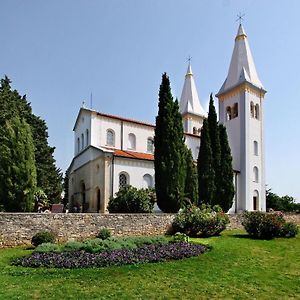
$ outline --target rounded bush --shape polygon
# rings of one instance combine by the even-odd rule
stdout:
[[[111,237],[111,232],[110,230],[106,228],[101,228],[96,237],[101,239],[104,240],[105,240]]]
[[[284,224],[280,231],[280,232],[279,236],[288,238],[295,237],[298,233],[298,226],[296,224],[289,222],[288,222]]]
[[[297,226],[292,223],[286,223],[282,213],[278,212],[273,213],[255,212],[245,212],[242,216],[242,224],[249,235],[254,238],[263,239],[271,239],[275,237],[293,237],[297,234],[298,230]]]
[[[52,232],[46,231],[42,231],[37,233],[33,236],[31,241],[32,245],[36,247],[37,246],[44,243],[55,243],[55,238],[56,240],[55,234]]]
[[[218,235],[224,230],[226,229],[226,226],[229,222],[229,218],[222,210],[219,206],[210,207],[209,205],[202,205],[200,208],[195,206],[185,208],[178,213],[175,218],[172,225],[173,232],[180,232],[185,234],[191,237],[208,237]]]
[[[51,243],[43,243],[39,245],[34,249],[34,252],[42,253],[55,252],[60,252],[61,250],[59,246],[59,245]]]
[[[108,211],[111,213],[150,213],[153,211],[155,200],[155,192],[151,189],[138,189],[129,185],[123,187],[116,193],[116,197],[111,198],[108,204]]]

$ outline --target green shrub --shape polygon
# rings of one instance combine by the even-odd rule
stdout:
[[[209,205],[202,205],[200,208],[195,206],[185,208],[178,213],[175,218],[172,225],[173,232],[180,232],[185,234],[191,237],[205,237],[214,236],[219,234],[226,229],[226,226],[229,222],[229,218],[222,210],[219,206],[210,207]]]
[[[39,245],[34,249],[34,252],[42,253],[55,252],[60,252],[61,250],[59,246],[59,245],[51,243],[43,243]]]
[[[52,232],[46,231],[42,231],[37,233],[33,236],[31,241],[32,245],[36,247],[37,246],[44,243],[55,243],[55,238],[56,240],[55,234]]]
[[[295,237],[298,233],[298,226],[295,224],[290,222],[286,222],[282,227],[279,234],[280,237],[284,237],[288,238]]]
[[[76,241],[70,241],[66,242],[63,246],[62,251],[67,252],[71,252],[83,250],[84,246],[84,244],[80,242]]]
[[[148,236],[142,237],[144,236],[137,236],[135,237],[130,237],[124,238],[124,241],[133,244],[137,246],[135,247],[140,247],[146,245],[156,244],[163,245],[161,244],[166,244],[169,242],[167,238],[164,236],[151,236],[153,237]]]
[[[257,212],[247,212],[243,213],[242,218],[242,224],[247,232],[251,237],[262,239],[271,239],[279,235],[281,229],[285,221],[281,213],[273,213],[267,214],[263,212],[255,211]]]
[[[103,240],[107,239],[111,237],[111,232],[110,230],[106,228],[102,228],[102,230],[101,228],[97,235],[97,238],[99,238]]]
[[[173,242],[188,242],[188,236],[184,233],[178,232],[174,234],[173,237]]]
[[[155,192],[151,189],[138,189],[129,185],[123,187],[117,192],[116,197],[111,197],[108,206],[108,211],[111,213],[149,213],[153,211],[155,200]]]
[[[263,239],[270,239],[281,236],[284,237],[293,237],[297,234],[298,230],[297,226],[292,223],[286,223],[282,213],[275,212],[273,213],[266,213],[256,211],[258,212],[247,212],[243,213],[242,217],[242,224],[249,235],[254,238]]]

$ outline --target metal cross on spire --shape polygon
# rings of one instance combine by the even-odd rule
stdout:
[[[237,17],[236,22],[239,21],[240,26],[241,25],[243,20],[244,20],[244,18],[245,14],[241,14],[241,12],[237,15],[238,19]]]
[[[190,55],[187,59],[187,61],[190,65],[190,63],[192,59],[192,57]]]

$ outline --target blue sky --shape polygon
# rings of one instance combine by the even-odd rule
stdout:
[[[292,195],[300,201],[300,186],[299,182],[300,158],[299,119],[300,107],[300,66],[299,21],[300,1],[252,0],[187,0],[183,1],[169,0],[54,0],[50,1],[26,0],[1,0],[0,21],[1,38],[0,47],[0,76],[8,75],[19,92],[27,95],[35,113],[45,119],[49,128],[49,143],[56,147],[55,156],[58,166],[65,172],[73,156],[73,124],[83,100],[89,105],[91,91],[93,95],[93,108],[100,111],[153,123],[157,112],[157,96],[162,73],[166,71],[170,77],[174,96],[180,97],[187,65],[186,58],[192,55],[192,66],[200,98],[204,107],[211,92],[217,93],[227,74],[238,25],[236,17],[239,12],[245,13],[244,27],[248,37],[259,76],[267,91],[265,103],[266,170],[266,181],[275,193]]]

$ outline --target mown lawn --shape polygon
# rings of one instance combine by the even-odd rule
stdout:
[[[300,298],[300,237],[289,239],[277,239],[269,241],[248,239],[242,231],[226,231],[222,236],[198,241],[203,241],[214,247],[211,251],[198,257],[164,263],[93,269],[79,269],[74,270],[62,269],[34,269],[11,266],[9,264],[10,259],[30,252],[20,248],[0,250],[0,299],[213,299],[283,299]]]

